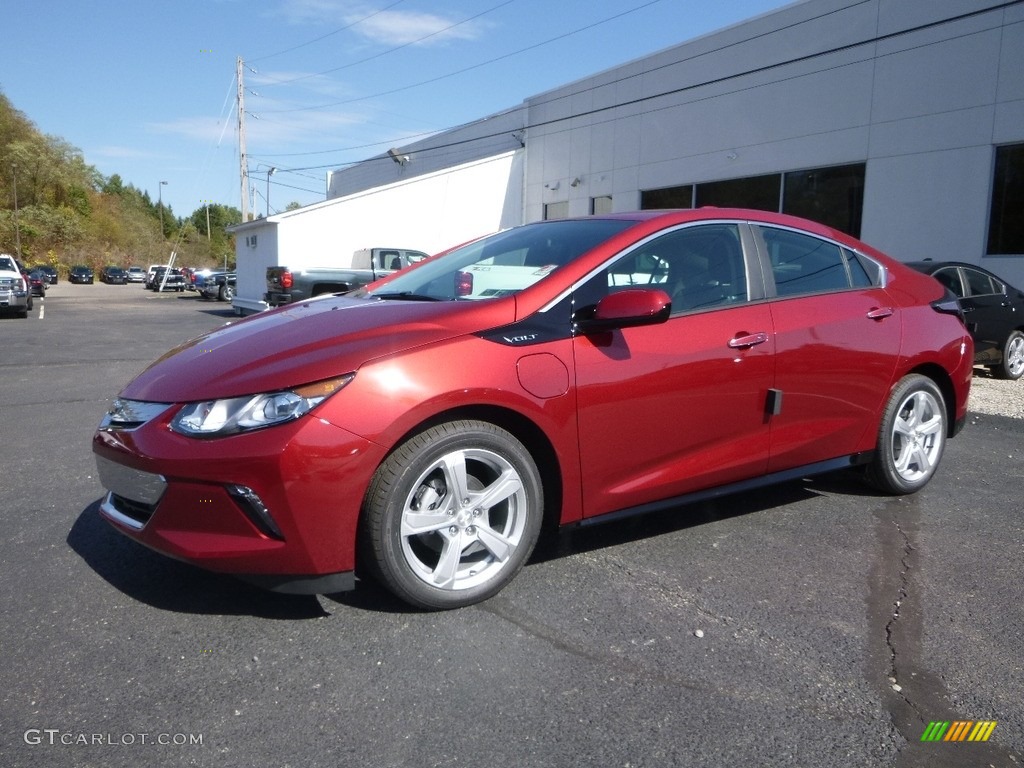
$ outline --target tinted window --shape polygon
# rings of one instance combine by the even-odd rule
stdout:
[[[641,209],[688,209],[693,207],[693,198],[694,188],[692,184],[683,186],[644,191],[641,194]]]
[[[993,280],[986,274],[973,269],[963,268],[963,273],[970,290],[971,296],[977,296],[997,294],[1002,292],[1002,288],[1001,284]]]
[[[743,255],[737,226],[733,224],[715,224],[682,228],[661,236],[628,253],[597,275],[580,295],[589,297],[587,301],[595,301],[604,294],[633,287],[653,287],[662,289],[670,296],[674,312],[706,309],[747,301],[747,282]]]
[[[821,239],[788,230],[762,228],[778,296],[788,296],[846,289],[851,286],[842,252],[839,246]]]
[[[1024,254],[1024,217],[1020,213],[1024,206],[1024,144],[996,147],[995,166],[994,170],[987,252],[991,254]]]
[[[965,294],[960,280],[959,271],[955,268],[945,268],[939,270],[933,274],[933,277],[958,297],[962,298]]]
[[[856,237],[860,236],[866,164],[851,165],[785,173],[782,212],[807,218],[833,227]]]
[[[696,191],[696,206],[739,207],[770,211],[778,211],[780,202],[781,174],[768,175],[697,184]]]

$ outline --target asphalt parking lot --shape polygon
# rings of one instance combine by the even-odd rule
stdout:
[[[98,518],[99,485],[89,444],[93,431],[118,387],[176,343],[234,319],[227,306],[185,294],[156,295],[139,287],[60,283],[27,319],[0,318],[0,515],[3,519],[0,645],[0,766],[602,766],[1014,766],[1024,761],[1024,615],[1020,569],[1024,538],[1020,493],[1024,479],[1024,420],[974,412],[961,436],[949,442],[940,472],[921,494],[902,498],[876,496],[851,475],[833,475],[687,507],[644,519],[566,534],[544,547],[505,592],[484,604],[450,613],[413,613],[370,583],[342,596],[277,596],[158,556],[121,537]],[[985,743],[921,742],[930,721],[996,721]]]

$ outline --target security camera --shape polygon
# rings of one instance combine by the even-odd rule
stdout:
[[[388,150],[388,154],[393,161],[400,165],[406,164],[410,159],[408,155],[404,155],[399,152],[396,148],[392,148]]]

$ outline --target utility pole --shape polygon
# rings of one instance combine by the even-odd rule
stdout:
[[[266,201],[266,217],[269,217],[269,199],[270,181],[270,177],[277,171],[276,167],[271,167],[267,173]]]
[[[16,232],[16,252],[18,260],[20,261],[22,257],[20,239],[20,225],[18,215],[18,201],[17,194],[16,165],[12,165],[13,190],[14,194],[14,217]]]
[[[241,210],[243,223],[249,220],[249,177],[247,163],[244,96],[243,61],[241,57],[237,57],[236,64],[238,129],[239,141],[240,170],[241,184]]]
[[[168,181],[160,181],[158,188],[159,211],[160,215],[160,232],[162,241],[165,237],[163,209],[162,204],[162,186],[167,185]]]

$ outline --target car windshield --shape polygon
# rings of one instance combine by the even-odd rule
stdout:
[[[500,297],[516,293],[536,283],[597,245],[633,225],[633,220],[587,219],[540,222],[508,230],[471,243],[429,261],[411,272],[400,274],[385,285],[363,295],[379,298],[417,300],[475,300]]]

